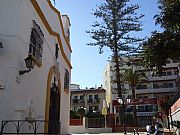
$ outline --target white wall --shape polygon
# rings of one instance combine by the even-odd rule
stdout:
[[[5,87],[4,89],[0,89],[0,120],[4,120],[23,119],[27,114],[27,109],[31,101],[33,101],[33,106],[34,110],[33,114],[35,118],[40,119],[45,119],[46,93],[47,95],[47,82],[48,74],[50,69],[54,64],[54,60],[55,45],[57,42],[57,40],[54,36],[50,35],[46,28],[40,19],[31,2],[23,0],[4,0],[0,2],[0,40],[3,44],[3,48],[0,52],[0,81]],[[28,56],[30,36],[32,25],[32,20],[35,20],[40,27],[44,35],[43,53],[42,60],[42,66],[40,67],[36,66],[28,73],[20,76],[18,71],[26,69],[24,59]],[[70,74],[70,69],[64,59],[59,50],[59,56],[58,61],[60,62],[59,67],[61,83],[61,105],[60,120],[62,124],[61,130],[63,134],[69,133],[69,93],[64,92],[64,69],[68,69]],[[62,40],[62,44],[65,52],[70,62],[70,51],[68,48],[64,38],[62,35],[62,31],[60,25],[57,14],[51,9],[47,1],[37,0],[48,21],[53,30],[59,32],[60,36]]]
[[[106,99],[108,106],[112,101],[112,96],[111,81],[111,70],[110,72],[111,68],[111,64],[109,63],[108,63],[105,68],[103,74],[103,86],[106,91]]]

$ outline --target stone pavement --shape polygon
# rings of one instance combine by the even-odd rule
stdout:
[[[124,135],[124,133],[105,133],[91,134],[85,133],[83,134],[70,134],[73,135]],[[146,135],[146,132],[139,132],[139,135]],[[134,135],[134,133],[132,131],[131,133],[127,133],[127,135]],[[136,135],[137,135],[137,134],[136,133]]]

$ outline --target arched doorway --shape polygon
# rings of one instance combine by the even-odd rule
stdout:
[[[46,97],[45,114],[45,118],[46,124],[45,122],[44,132],[47,133],[60,133],[60,108],[61,90],[61,86],[60,75],[58,71],[55,66],[52,66],[50,70],[49,71],[47,81],[47,90]]]
[[[50,98],[49,113],[49,118],[48,122],[49,120],[48,129],[48,133],[59,133],[60,126],[59,123],[60,106],[60,95],[58,86],[56,82],[56,78],[54,76],[54,81],[51,86],[50,91]]]

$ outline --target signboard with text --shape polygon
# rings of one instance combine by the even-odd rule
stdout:
[[[126,103],[126,105],[140,105],[153,104],[157,104],[157,98],[140,98],[138,99],[131,99],[130,103]],[[117,100],[113,100],[113,101],[112,105],[115,106],[119,106],[120,105]]]

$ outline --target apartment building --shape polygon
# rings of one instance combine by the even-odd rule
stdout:
[[[70,93],[70,75],[72,66],[71,65],[71,49],[69,37],[70,21],[68,15],[61,16],[60,12],[54,7],[50,0],[1,0],[0,3],[0,67],[0,123],[1,129],[0,134],[6,133],[7,134],[47,134],[52,133],[65,134],[69,134],[69,109],[70,105],[69,101]],[[56,120],[56,123],[51,122]]]
[[[145,81],[137,85],[136,90],[136,99],[133,100],[131,99],[132,95],[131,89],[129,85],[130,84],[122,84],[122,89],[125,89],[125,93],[123,95],[125,101],[126,107],[126,112],[132,113],[133,107],[135,104],[136,106],[137,113],[139,124],[137,125],[143,125],[141,126],[148,124],[152,117],[156,115],[157,114],[161,115],[164,119],[165,123],[167,123],[167,117],[164,111],[161,107],[163,103],[173,97],[176,93],[177,91],[176,80],[179,70],[178,72],[179,63],[175,61],[169,60],[169,61],[164,68],[165,70],[163,71],[162,76],[158,76],[151,71],[139,66],[140,67],[133,67],[136,68],[141,72],[144,72],[146,75],[148,79]],[[111,83],[115,76],[111,68],[113,68],[114,64],[110,62],[106,67],[104,71],[104,87],[108,92],[106,93],[108,98],[108,100],[107,100],[111,107],[110,109],[113,114],[114,112],[117,116],[119,112],[119,109],[118,109],[120,105],[117,100],[117,95],[114,91],[114,88],[116,88],[116,84],[111,84]],[[125,64],[121,64],[120,68],[130,68]],[[130,102],[126,102],[128,101],[125,99],[129,99]],[[128,59],[124,59],[125,62]]]
[[[94,112],[101,113],[103,107],[103,103],[105,103],[105,94],[106,90],[101,87],[96,88],[92,88],[80,89],[79,85],[75,84],[71,84],[70,105],[70,109],[74,111],[76,111],[81,108],[84,108],[87,114],[89,111],[90,113]]]

